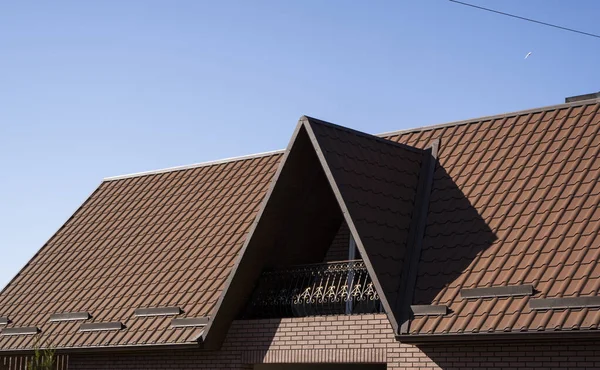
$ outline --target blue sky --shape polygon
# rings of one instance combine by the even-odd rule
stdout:
[[[371,133],[428,125],[563,102],[566,96],[600,91],[600,39],[590,38],[468,8],[443,0],[395,1],[105,1],[1,2],[0,7],[0,218],[0,286],[4,286],[99,184],[103,177],[193,163],[284,148],[300,115],[306,114]],[[469,2],[599,34],[600,1],[512,0],[495,1],[473,0]]]

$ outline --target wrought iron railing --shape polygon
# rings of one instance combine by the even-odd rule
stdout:
[[[362,260],[354,260],[323,264],[297,266],[276,270],[263,272],[256,286],[246,310],[242,316],[244,318],[261,318],[298,317],[322,315],[357,314],[383,312],[379,296]]]

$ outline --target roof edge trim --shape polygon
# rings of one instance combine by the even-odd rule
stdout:
[[[280,150],[276,150],[228,158],[217,160],[202,162],[194,164],[177,166],[160,169],[114,176],[104,178],[103,181],[105,182],[144,176],[164,173],[185,170],[231,162],[264,157],[282,153],[285,151],[281,149]]]
[[[106,346],[95,346],[73,347],[66,347],[52,348],[57,354],[74,353],[114,352],[148,351],[150,349],[197,349],[202,347],[200,346],[201,342],[188,342],[190,343],[152,344],[122,345]],[[0,350],[0,355],[11,355],[16,354],[21,355],[35,352],[33,348],[25,348],[21,349]],[[46,349],[46,347],[41,347],[40,349]]]
[[[513,341],[518,338],[520,340],[545,340],[568,339],[575,339],[584,340],[600,338],[600,330],[594,329],[584,329],[576,331],[563,331],[559,330],[553,331],[523,331],[501,332],[490,332],[440,334],[414,334],[396,335],[395,339],[402,343],[419,345],[420,344],[428,344],[449,343],[479,341]]]
[[[415,199],[415,208],[410,230],[408,235],[410,235],[407,246],[407,255],[403,268],[400,292],[398,299],[402,299],[401,306],[401,314],[400,319],[399,334],[409,334],[411,315],[415,313],[411,306],[413,299],[416,283],[418,266],[421,255],[423,239],[425,232],[430,201],[441,138],[437,136],[424,151],[424,157],[419,177],[419,183]]]
[[[43,252],[56,235],[70,222],[87,203],[100,188],[102,185],[102,181],[98,186],[92,190],[80,205],[76,207],[72,214],[67,218],[45,242],[40,249],[37,250],[27,261],[21,268],[9,281],[0,291],[0,295],[6,291],[12,284],[22,273],[41,252]]]
[[[377,141],[386,145],[390,145],[399,147],[403,149],[418,153],[422,153],[423,149],[400,143],[386,139],[379,135],[374,135],[339,125],[326,121],[321,120],[313,117],[304,115],[303,117],[310,121],[329,126],[335,128],[354,133],[355,135]]]
[[[244,260],[244,256],[256,229],[261,219],[273,191],[293,146],[296,138],[299,133],[302,126],[301,122],[298,122],[286,149],[282,151],[277,151],[283,155],[271,180],[267,191],[264,196],[257,213],[253,221],[246,234],[246,238],[235,259],[235,263],[228,275],[223,286],[223,289],[213,309],[213,316],[206,326],[202,333],[195,338],[196,341],[201,342],[205,348],[216,347],[210,349],[219,349],[232,322],[226,323],[227,318],[221,319],[222,314],[218,314],[222,311],[222,306],[227,304],[226,299],[229,293],[231,285],[235,283],[235,279],[240,265]],[[212,328],[218,326],[221,321],[227,329],[220,332]],[[216,338],[211,341],[211,337]]]
[[[441,128],[466,125],[478,122],[488,121],[522,115],[540,113],[552,110],[582,106],[596,103],[600,103],[600,98],[584,100],[581,101],[551,105],[541,107],[503,113],[498,114],[467,119],[413,128],[383,132],[374,135],[382,137],[393,136],[410,133],[416,133],[425,131],[429,131]]]
[[[568,103],[564,103],[510,112],[443,123],[398,130],[388,131],[371,135],[384,139],[387,137],[410,133],[415,133],[434,130],[440,128],[458,126],[497,119],[526,114],[539,113],[553,109],[557,109],[581,106],[596,103],[600,103],[600,98],[591,99]],[[278,154],[283,154],[287,149],[278,149],[275,150],[209,161],[186,165],[176,166],[153,170],[143,171],[120,175],[106,177],[101,181],[105,182],[169,172],[184,170],[242,160],[257,158]],[[341,126],[325,121],[308,116],[304,116],[334,126]],[[355,132],[365,134],[357,130],[349,129]],[[410,146],[405,147],[410,149]]]
[[[363,258],[368,273],[379,295],[382,306],[395,333],[397,333],[399,328],[399,323],[392,306],[384,292],[384,291],[367,253],[359,233],[351,216],[345,201],[342,196],[334,176],[324,155],[321,147],[312,128],[311,122],[312,118],[307,116],[302,116],[299,122],[299,126],[303,127],[308,135],[320,163],[340,208],[344,219],[348,226],[350,233],[354,240],[357,248]],[[324,121],[317,120],[319,124]]]

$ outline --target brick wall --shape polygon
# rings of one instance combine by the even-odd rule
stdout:
[[[387,369],[532,369],[600,369],[600,342],[561,342],[530,344],[502,344],[434,345],[417,347],[396,342],[385,314],[372,315],[315,317],[298,319],[247,320],[234,322],[220,352],[205,352],[197,350],[173,351],[161,353],[133,353],[85,355],[72,355],[69,360],[69,370],[127,369],[252,369],[254,364],[299,363],[387,363]]]
[[[324,262],[330,262],[348,260],[348,256],[350,232],[347,223],[344,221],[340,227],[324,259]],[[359,258],[357,253],[357,258]]]

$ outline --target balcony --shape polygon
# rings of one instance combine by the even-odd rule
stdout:
[[[248,304],[247,308],[242,317],[247,319],[264,318],[302,317],[324,315],[345,315],[373,313],[383,312],[379,296],[362,260],[353,260],[330,263],[296,266],[276,270],[264,271],[261,275]]]

